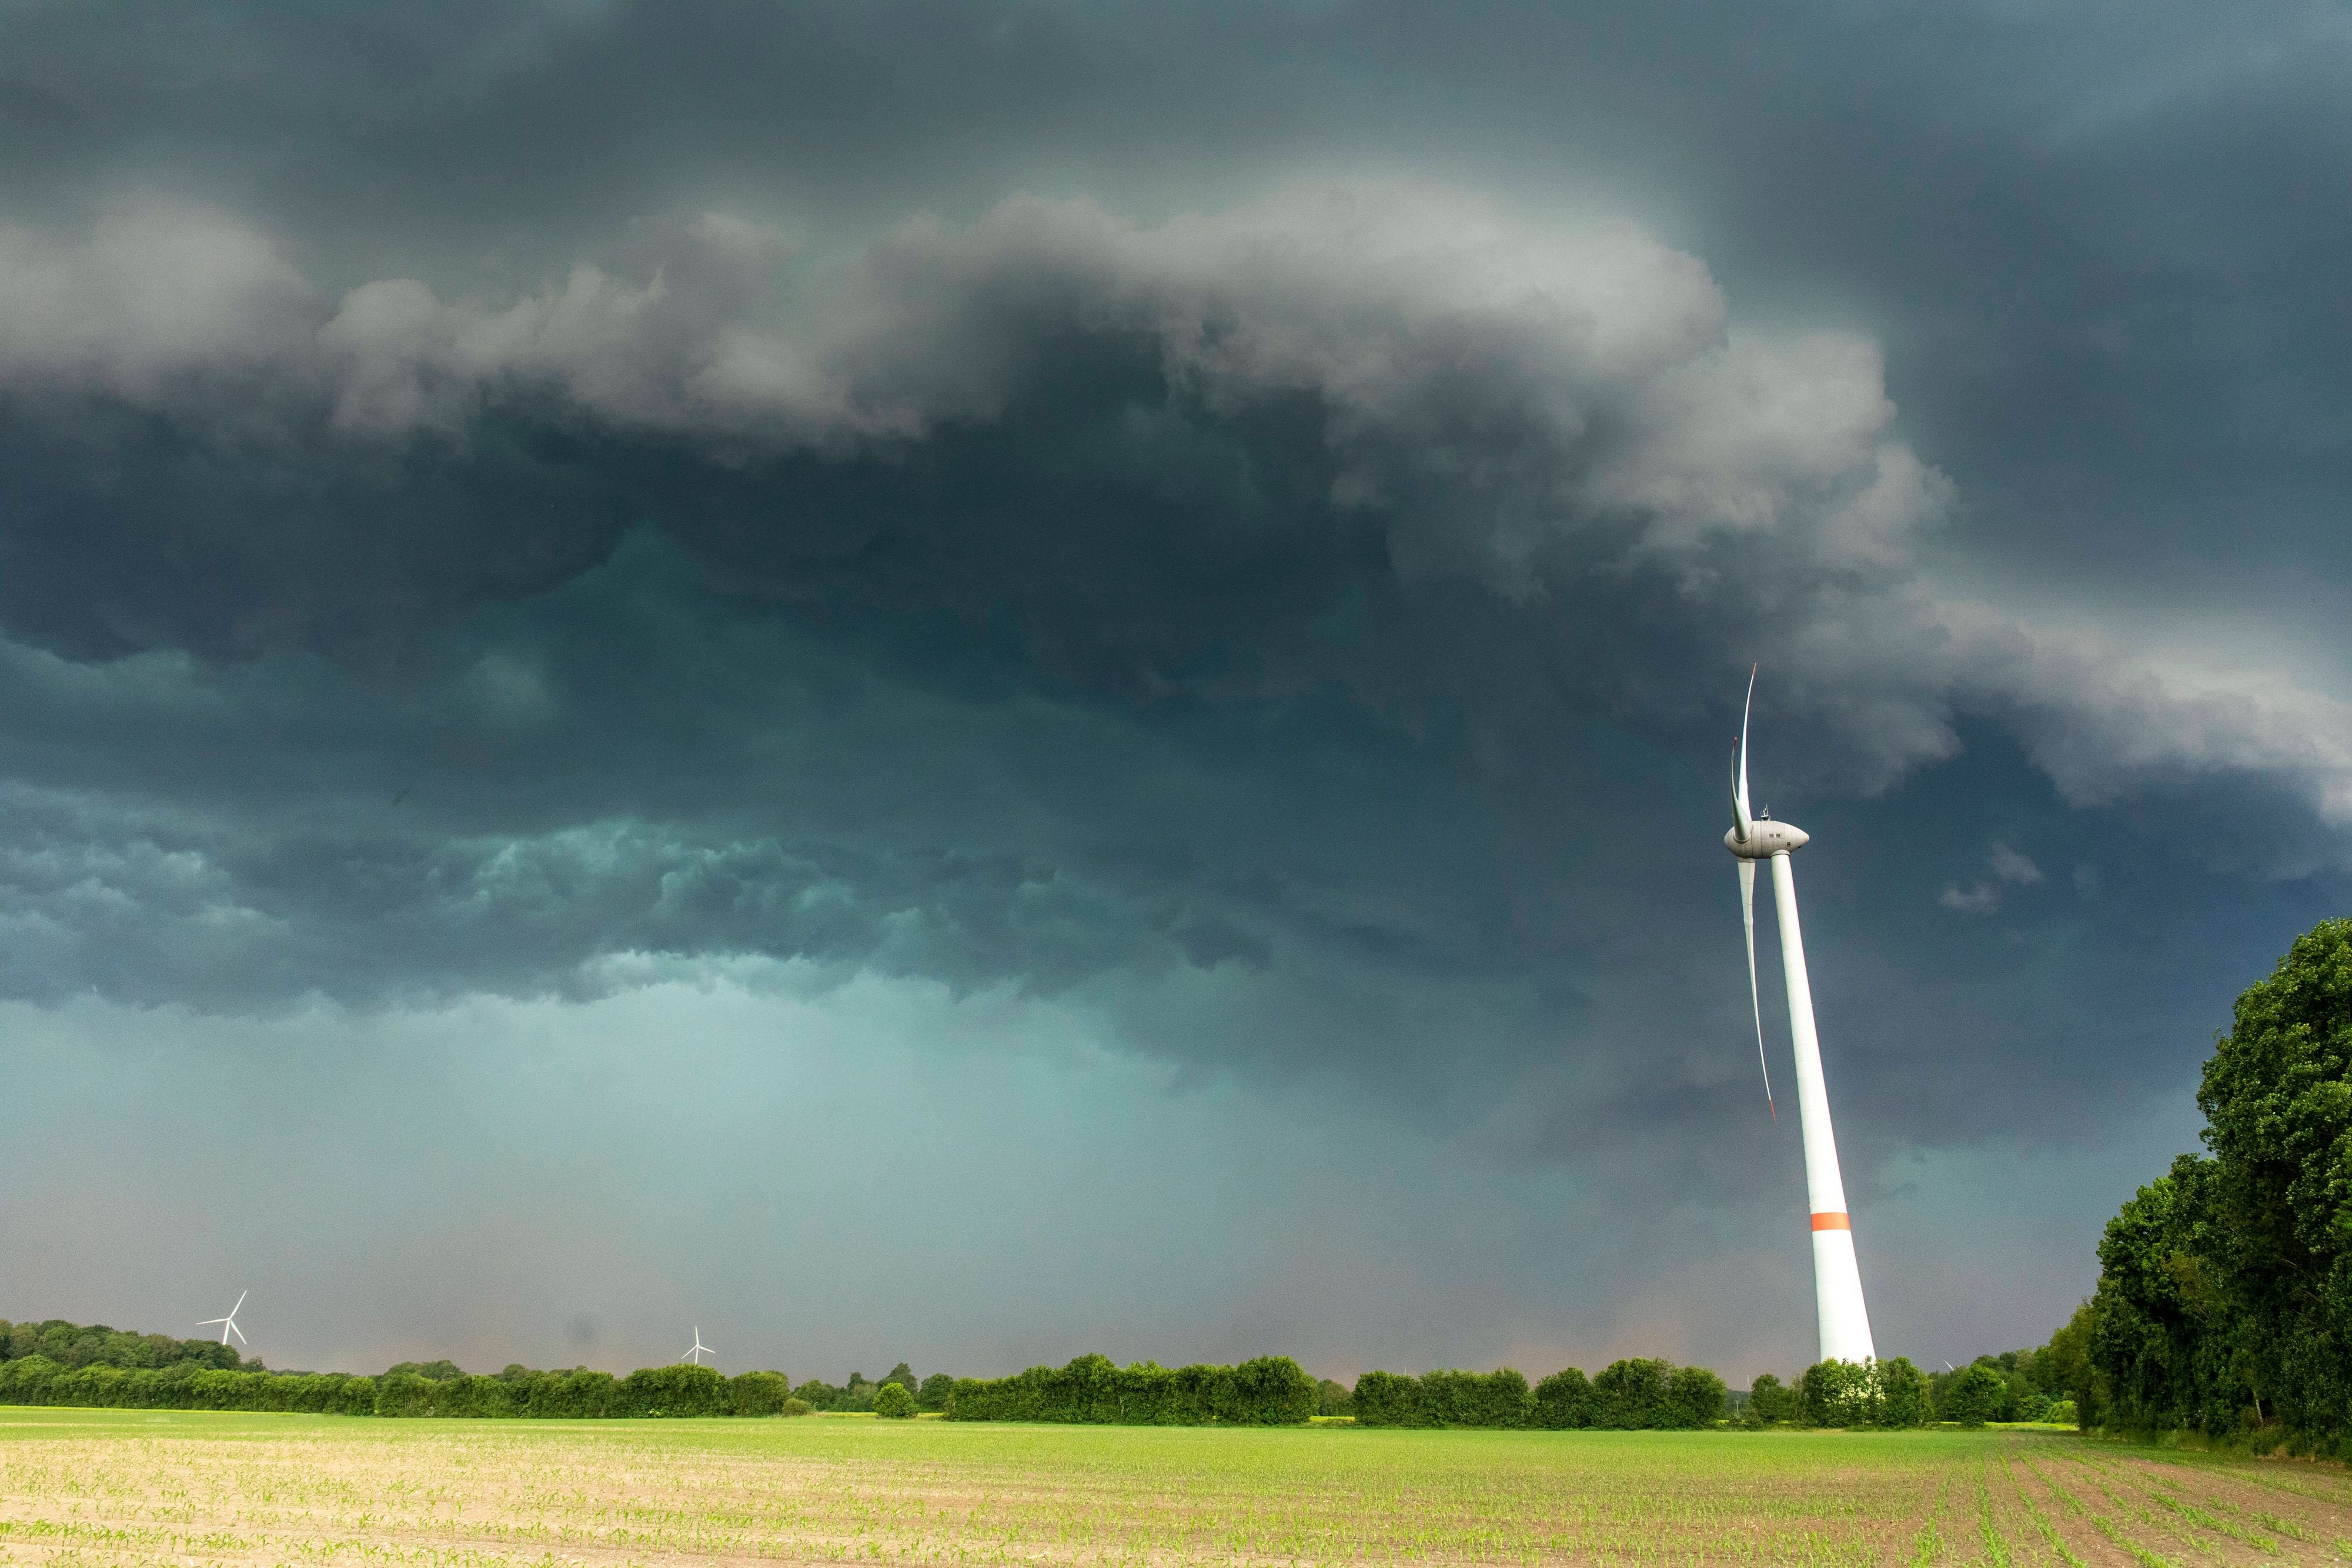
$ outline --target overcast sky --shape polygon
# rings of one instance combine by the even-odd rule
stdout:
[[[1123,7],[572,4],[380,10],[0,5],[0,1312],[186,1333],[250,1289],[243,1323],[271,1364],[373,1370],[400,1357],[626,1367],[675,1358],[697,1324],[729,1370],[999,1373],[1091,1350],[1169,1363],[1286,1352],[1323,1375],[1513,1364],[1532,1375],[1641,1353],[1789,1376],[1815,1346],[1799,1127],[1768,1116],[1748,1010],[1724,770],[1755,663],[1757,797],[1814,836],[1797,862],[1825,1060],[1877,1346],[1931,1365],[2044,1339],[2092,1285],[2104,1219],[2197,1134],[2196,1075],[2234,995],[2352,894],[2351,19],[2339,5]],[[1765,1030],[1787,1110],[1794,1076],[1765,911]]]

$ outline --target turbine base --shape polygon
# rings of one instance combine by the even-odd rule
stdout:
[[[1858,1264],[1850,1227],[1819,1225],[1818,1220],[1811,1233],[1814,1256],[1821,1359],[1859,1363],[1874,1360],[1874,1348],[1859,1276]]]

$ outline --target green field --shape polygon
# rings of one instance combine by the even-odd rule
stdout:
[[[1450,1563],[1918,1563],[2126,1565],[2336,1561],[2352,1549],[2352,1481],[2338,1469],[2127,1449],[2052,1431],[1671,1434],[1023,1427],[856,1419],[563,1423],[368,1419],[168,1412],[0,1409],[0,1563],[512,1564],[754,1562],[1053,1564]]]

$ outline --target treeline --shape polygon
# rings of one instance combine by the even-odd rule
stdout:
[[[163,1334],[137,1334],[101,1325],[80,1325],[62,1320],[14,1323],[0,1319],[0,1362],[38,1356],[68,1370],[94,1364],[133,1370],[188,1366],[227,1370],[261,1369],[261,1362],[244,1359],[234,1347],[208,1340],[177,1340]]]
[[[2297,940],[2271,975],[2238,998],[2231,1029],[2206,1063],[2198,1096],[2208,1155],[2179,1156],[2168,1173],[2138,1190],[2107,1226],[2099,1249],[2101,1273],[2096,1293],[2069,1326],[2084,1342],[2092,1375],[2081,1396],[2085,1421],[2137,1432],[2187,1430],[2294,1450],[2352,1458],[2352,919],[2326,920]]]
[[[1288,1356],[1261,1357],[1233,1366],[1194,1364],[1171,1369],[1147,1361],[1121,1368],[1101,1354],[1087,1354],[1059,1368],[1039,1366],[1002,1379],[955,1379],[945,1407],[950,1420],[1153,1425],[1276,1425],[1304,1423],[1318,1412],[1318,1393],[1317,1382]]]
[[[685,1364],[640,1369],[624,1377],[588,1369],[546,1372],[516,1367],[499,1375],[429,1376],[398,1369],[380,1376],[218,1369],[186,1363],[134,1370],[99,1362],[70,1368],[38,1354],[0,1362],[0,1405],[308,1413],[359,1416],[542,1418],[761,1416],[803,1413],[781,1373],[756,1371],[728,1377],[710,1368]]]

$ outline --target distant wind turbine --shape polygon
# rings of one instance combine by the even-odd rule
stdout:
[[[222,1325],[223,1331],[220,1343],[226,1345],[231,1333],[235,1333],[239,1342],[249,1345],[249,1342],[236,1324],[236,1316],[250,1291],[243,1291],[229,1314],[220,1319],[200,1321],[198,1326]]]
[[[1768,860],[1771,866],[1794,1050],[1811,1222],[1821,1359],[1852,1362],[1872,1361],[1874,1355],[1829,1111],[1793,881],[1791,853],[1811,841],[1802,830],[1750,811],[1747,764],[1748,716],[1756,680],[1753,668],[1732,780],[1732,829],[1725,835],[1725,846],[1738,858],[1751,990],[1760,1059],[1763,1048],[1756,972],[1753,907],[1756,862]]]
[[[694,1344],[682,1358],[687,1359],[695,1364],[699,1365],[699,1355],[705,1354],[716,1354],[713,1349],[703,1344],[699,1339],[698,1324],[694,1331]]]

